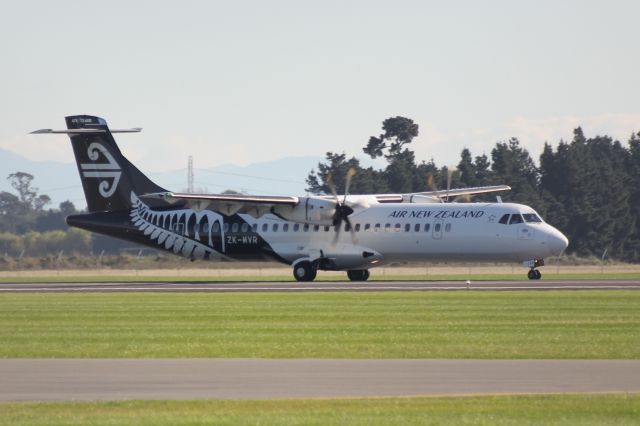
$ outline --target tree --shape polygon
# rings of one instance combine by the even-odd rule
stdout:
[[[31,183],[34,178],[34,176],[28,173],[18,171],[18,172],[10,174],[7,179],[9,180],[11,185],[18,193],[20,201],[26,204],[32,205],[35,198],[36,198],[38,188],[32,188]]]
[[[473,159],[470,150],[466,148],[464,148],[461,153],[461,158],[458,164],[457,168],[460,174],[460,180],[463,185],[470,187],[478,186],[477,182],[476,171],[476,166],[473,162]]]
[[[498,142],[491,153],[492,160],[491,165],[491,169],[497,181],[510,185],[513,190],[504,196],[513,202],[525,204],[533,206],[538,209],[544,214],[544,207],[538,192],[538,172],[527,150],[520,146],[518,139],[512,138],[507,142]]]
[[[370,136],[367,146],[362,150],[372,158],[376,158],[385,155],[387,159],[394,158],[403,152],[403,146],[410,143],[414,137],[418,136],[419,129],[417,124],[410,119],[405,117],[397,116],[383,120],[383,127],[384,133],[378,137]],[[387,154],[383,154],[386,148]]]

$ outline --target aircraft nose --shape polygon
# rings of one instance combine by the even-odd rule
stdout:
[[[565,235],[553,227],[551,231],[548,235],[548,246],[551,251],[555,254],[561,254],[568,246],[569,242]]]

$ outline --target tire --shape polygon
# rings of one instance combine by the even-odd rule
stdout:
[[[541,279],[542,275],[540,271],[539,270],[535,270],[536,276],[535,280],[536,279],[537,280]]]
[[[296,280],[300,282],[306,282],[314,280],[317,272],[310,262],[305,261],[299,263],[294,266],[293,271],[293,275]]]
[[[528,271],[527,276],[529,280],[536,280],[537,278],[536,270],[532,269]]]
[[[349,279],[349,280],[354,281],[366,281],[369,277],[370,275],[368,270],[350,270],[346,272]]]

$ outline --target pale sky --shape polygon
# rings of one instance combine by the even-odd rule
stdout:
[[[244,164],[290,156],[319,155],[331,150],[364,157],[361,150],[370,135],[378,135],[384,118],[403,114],[419,123],[420,135],[412,145],[419,159],[434,158],[438,165],[457,164],[461,149],[468,146],[474,154],[489,153],[496,141],[516,136],[537,157],[544,142],[570,138],[574,127],[581,124],[588,136],[605,133],[626,141],[632,132],[640,131],[640,42],[638,1],[312,1],[118,1],[94,2],[86,1],[6,1],[0,9],[0,146],[36,160],[72,161],[72,152],[65,136],[33,136],[26,133],[37,128],[64,128],[63,116],[84,113],[102,116],[113,127],[144,127],[142,134],[118,136],[123,152],[143,170],[159,171],[185,167],[188,154],[194,156],[197,168],[229,163]]]

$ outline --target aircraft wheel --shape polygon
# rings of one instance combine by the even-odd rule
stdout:
[[[536,276],[536,278],[534,278],[538,280],[541,279],[542,275],[540,271],[539,270],[535,270]]]
[[[369,278],[370,274],[368,270],[350,270],[346,272],[348,277],[351,281],[365,281]]]
[[[537,278],[536,270],[532,269],[530,270],[529,270],[527,275],[528,279],[532,280],[536,280]]]
[[[294,268],[293,271],[294,278],[298,281],[313,281],[316,277],[317,272],[310,262],[299,262]]]

